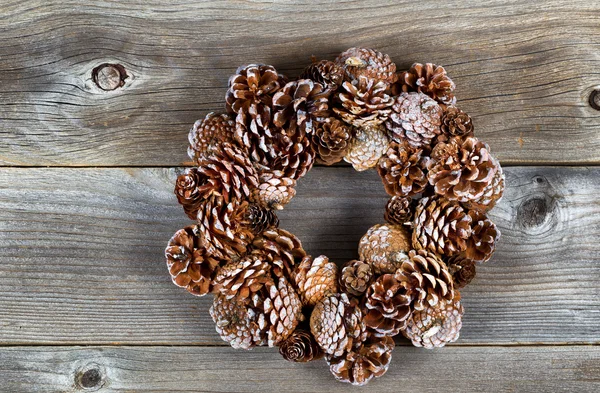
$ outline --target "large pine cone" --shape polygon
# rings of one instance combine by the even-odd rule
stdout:
[[[299,78],[300,79],[309,79],[322,85],[331,92],[337,90],[343,81],[344,77],[344,69],[331,61],[323,60],[318,62],[313,63],[304,69]]]
[[[412,199],[407,197],[402,197],[394,196],[387,202],[384,215],[385,220],[391,224],[398,225],[402,225],[412,221],[413,211],[413,206]]]
[[[485,214],[474,211],[469,211],[469,215],[472,219],[472,226],[471,237],[469,238],[467,247],[464,253],[467,258],[477,263],[480,263],[488,261],[494,253],[496,247],[496,243],[500,236],[500,232],[492,221]]]
[[[347,123],[357,127],[372,126],[376,126],[384,122],[388,117],[392,111],[391,107],[394,103],[393,97],[389,96],[386,91],[387,87],[384,82],[376,82],[375,80],[361,76],[352,82],[346,81],[342,84],[342,88],[335,93],[335,105],[333,109],[338,116]]]
[[[292,277],[304,306],[313,307],[325,297],[338,293],[338,269],[335,263],[329,262],[328,258],[322,255],[313,260],[310,256],[306,256],[294,271]]]
[[[346,263],[342,269],[340,277],[340,290],[351,295],[359,297],[367,291],[373,277],[373,271],[370,264],[357,260],[353,260]]]
[[[296,329],[288,338],[279,344],[279,352],[284,358],[286,360],[294,362],[307,362],[320,359],[324,355],[316,341],[310,332],[302,329]]]
[[[185,288],[191,293],[198,296],[202,296],[213,291],[212,281],[219,265],[219,261],[207,253],[205,248],[200,245],[199,239],[194,232],[196,226],[189,226],[176,232],[170,240],[165,251],[166,260],[172,280],[176,285]]]
[[[423,192],[428,183],[426,172],[427,158],[422,148],[414,148],[407,144],[403,144],[392,142],[385,153],[379,161],[378,168],[378,172],[382,180],[386,192],[392,196],[398,196],[402,197],[413,196]]]
[[[412,290],[408,281],[398,281],[393,274],[385,274],[378,277],[369,287],[365,297],[365,306],[366,308],[364,321],[366,326],[372,331],[375,336],[395,336],[406,327],[406,321],[411,315]]]
[[[344,68],[346,75],[349,80],[355,80],[362,76],[379,82],[383,82],[387,85],[395,82],[397,78],[396,69],[396,65],[393,63],[388,55],[372,49],[366,48],[354,47],[348,49],[340,54],[335,61],[339,66]]]
[[[296,180],[283,176],[283,172],[277,171],[275,172],[266,172],[260,175],[258,187],[254,189],[250,197],[251,201],[271,210],[282,210],[287,203],[289,203],[296,193],[295,187],[296,185]]]
[[[211,112],[205,116],[203,120],[197,120],[191,129],[188,136],[189,144],[188,151],[188,155],[195,163],[208,158],[213,154],[217,147],[224,143],[234,144],[235,121],[229,115],[225,114],[218,114]]]
[[[270,325],[267,337],[267,342],[270,347],[275,346],[290,336],[296,328],[299,322],[303,321],[304,317],[302,313],[302,304],[292,285],[287,280],[285,277],[280,277],[275,282],[267,282],[265,288],[267,294],[264,299],[263,310]]]
[[[318,161],[327,165],[331,165],[342,160],[348,149],[353,135],[352,127],[343,122],[334,118],[329,118],[327,121],[316,124],[315,131],[311,138],[312,146],[315,152]]]
[[[409,253],[409,258],[405,260],[395,274],[397,280],[402,282],[406,281],[409,288],[415,292],[413,300],[413,310],[422,310],[428,306],[434,306],[438,304],[452,300],[454,294],[453,279],[445,263],[436,255],[424,250],[416,251],[412,249]]]
[[[399,74],[398,82],[393,89],[394,94],[398,94],[400,91],[407,92],[421,92],[426,94],[435,100],[443,104],[450,105],[455,103],[456,99],[454,95],[455,86],[454,82],[450,79],[443,67],[430,63],[422,64],[418,63],[414,63],[408,71],[403,72]]]
[[[248,227],[255,236],[270,228],[277,228],[279,225],[279,220],[274,211],[254,203],[249,205],[244,217],[243,225]]]
[[[230,299],[218,293],[214,298],[210,311],[211,316],[216,325],[216,330],[224,341],[228,343],[235,349],[250,349],[255,346],[266,344],[267,338],[266,330],[268,326],[268,321],[265,314],[254,308],[254,305],[251,299],[242,299],[235,297]]]
[[[261,290],[267,282],[272,281],[271,274],[271,266],[265,259],[264,255],[259,252],[253,252],[248,254],[239,261],[231,261],[221,268],[215,279],[214,284],[218,289],[222,295],[229,299],[235,297],[242,299],[248,298],[253,294]]]
[[[384,130],[380,127],[366,127],[355,130],[355,135],[352,139],[344,157],[344,160],[350,163],[356,171],[363,171],[375,167],[380,159],[387,149],[389,145],[389,140]]]
[[[406,330],[402,332],[407,338],[411,340],[414,346],[429,348],[438,348],[455,341],[459,338],[459,333],[462,326],[462,317],[464,310],[460,302],[460,296],[457,294],[456,298],[449,302],[441,302],[434,306],[428,306],[421,310],[413,312],[411,317],[408,321]]]
[[[295,268],[306,255],[306,253],[302,246],[301,241],[293,234],[281,228],[272,228],[262,232],[259,236],[255,238],[252,244],[253,250],[261,252],[264,256],[264,260],[268,262],[272,268],[274,274],[279,277],[283,276],[290,277]]]
[[[420,200],[416,208],[413,222],[412,245],[416,250],[425,249],[440,255],[451,256],[457,254],[467,249],[467,243],[472,233],[472,218],[457,202],[438,197],[425,197]]]
[[[392,352],[395,346],[394,340],[389,337],[370,337],[369,339],[356,348],[338,357],[327,356],[327,361],[330,366],[330,370],[337,380],[358,386],[362,386],[368,383],[372,378],[382,376],[387,370],[391,362]]]
[[[490,210],[501,200],[505,186],[505,177],[502,169],[498,162],[498,170],[490,183],[484,189],[481,196],[473,200],[463,203],[465,207],[471,210],[475,210],[486,213]]]
[[[363,316],[357,301],[353,298],[352,302],[345,293],[329,295],[318,302],[312,312],[310,320],[311,331],[317,342],[323,351],[328,354],[335,356],[341,356],[346,352],[352,349],[354,342],[359,343],[365,340],[366,334],[366,328],[363,321]]]
[[[452,274],[454,286],[455,289],[460,289],[466,286],[473,280],[476,275],[476,264],[472,260],[465,258],[464,253],[453,257],[448,258],[446,262],[450,273]]]
[[[488,145],[474,137],[459,138],[455,136],[448,141],[436,144],[431,153],[431,161],[428,174],[429,183],[433,185],[436,193],[448,199],[463,202],[481,202],[486,193],[489,194],[490,186],[494,181],[494,177],[500,169],[499,163],[490,154]]]
[[[375,274],[394,273],[396,270],[407,257],[408,252],[412,249],[409,234],[403,227],[397,225],[383,224],[377,224],[369,229],[365,235],[360,239],[358,252],[361,260],[371,265],[372,269]]]
[[[205,182],[205,178],[199,173],[197,168],[190,168],[177,177],[174,193],[176,194],[178,201],[182,206],[186,215],[193,220],[196,220],[198,211],[200,209],[204,196],[199,187]]]
[[[433,139],[441,133],[441,120],[443,112],[441,107],[434,100],[422,93],[403,93],[395,98],[389,118],[385,123],[386,127],[395,141],[400,143],[405,142],[414,147],[418,148],[430,145]]]
[[[441,126],[443,133],[450,136],[473,136],[473,124],[470,116],[455,106],[452,105],[445,108]]]
[[[289,82],[273,96],[273,124],[278,127],[284,129],[286,135],[296,134],[297,132],[311,134],[314,130],[313,128],[314,122],[324,121],[328,117],[329,113],[328,107],[330,91],[326,90],[320,83],[316,83],[309,79],[300,79],[300,80]]]

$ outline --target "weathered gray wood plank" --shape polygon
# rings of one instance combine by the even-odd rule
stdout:
[[[213,110],[222,110],[227,79],[238,65],[253,62],[271,63],[290,76],[296,76],[312,55],[329,59],[345,48],[358,45],[378,48],[390,54],[402,69],[417,61],[445,64],[458,86],[459,104],[473,116],[478,133],[505,164],[600,163],[600,114],[588,105],[589,92],[599,85],[600,2],[585,0],[494,0],[475,3],[464,0],[442,4],[438,1],[304,1],[268,2],[230,1],[137,1],[95,0],[82,3],[74,0],[3,1],[0,29],[0,165],[117,166],[176,166],[185,161],[186,133],[194,120]],[[123,88],[108,93],[95,87],[90,78],[93,68],[105,62],[122,64],[130,76]]]
[[[110,343],[223,345],[216,333],[208,311],[211,299],[194,297],[171,284],[163,259],[163,250],[170,235],[189,222],[179,207],[172,192],[176,169],[141,169],[5,168],[0,171],[0,344],[29,344]],[[600,339],[600,208],[598,203],[600,168],[538,167],[507,168],[507,189],[505,198],[494,211],[493,218],[504,234],[492,261],[479,269],[478,277],[463,293],[466,315],[460,344],[505,343],[598,343]],[[315,168],[299,185],[298,195],[280,215],[283,227],[297,234],[312,255],[325,254],[339,263],[355,257],[358,240],[372,224],[382,222],[383,208],[387,199],[376,172],[358,173],[349,168]]]
[[[275,349],[260,348],[247,352],[234,350],[230,348],[204,347],[4,347],[0,349],[0,392],[68,392],[79,391],[122,392],[342,392],[359,390],[349,385],[338,382],[330,375],[328,365],[322,360],[306,364],[296,364],[284,361]],[[388,392],[506,392],[597,392],[600,388],[600,348],[596,346],[575,346],[571,347],[448,347],[437,351],[398,346],[394,351],[390,367],[386,375],[372,381],[359,391]]]

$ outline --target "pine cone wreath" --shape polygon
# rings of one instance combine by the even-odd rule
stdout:
[[[293,234],[281,228],[272,228],[262,232],[259,236],[255,238],[252,244],[252,248],[253,252],[259,252],[263,254],[265,259],[272,268],[274,274],[279,277],[284,276],[290,278],[297,266],[306,254],[299,239]]]
[[[313,307],[324,298],[330,295],[338,293],[338,269],[336,265],[330,261],[327,257],[322,255],[314,259],[307,255],[294,271],[292,277],[301,299],[304,306]]]
[[[365,235],[360,240],[358,249],[360,260],[370,264],[375,274],[394,273],[396,270],[407,257],[408,253],[412,248],[411,246],[410,235],[405,228],[397,225],[385,224],[377,224],[369,229]]]
[[[370,337],[369,339],[356,348],[338,357],[328,356],[327,361],[330,367],[331,372],[337,380],[357,386],[362,386],[368,383],[372,379],[384,375],[389,367],[392,358],[391,353],[395,346],[394,340],[389,337]]]
[[[428,160],[423,150],[419,148],[414,148],[407,144],[400,144],[392,141],[385,153],[380,160],[377,168],[385,189],[388,194],[392,196],[409,197],[423,192],[428,184],[426,169]]]
[[[379,127],[358,128],[355,132],[354,138],[352,138],[344,159],[351,164],[356,171],[363,171],[375,167],[389,146],[389,141],[387,136],[383,129]]]
[[[425,94],[413,92],[414,93],[402,93],[395,97],[392,107],[392,111],[389,115],[389,119],[384,123],[393,140],[400,143],[404,142],[416,148],[428,147],[434,138],[441,133],[441,121],[443,113],[442,109],[439,104]]]
[[[285,360],[293,362],[308,362],[322,358],[324,354],[309,330],[296,329],[290,336],[279,344],[279,351]]]
[[[445,108],[441,124],[441,129],[444,134],[451,136],[473,136],[473,124],[470,116],[455,106],[451,105]]]
[[[383,274],[376,279],[369,287],[365,296],[365,315],[364,320],[365,324],[372,334],[379,337],[388,336],[395,336],[406,327],[406,322],[411,313],[411,303],[413,299],[413,292],[408,280],[400,281],[396,279],[394,274]]]
[[[189,226],[176,232],[170,240],[165,251],[166,260],[173,283],[178,286],[184,288],[194,295],[202,296],[214,290],[212,281],[219,266],[220,262],[209,254],[200,244],[199,238],[195,233],[195,226]]]
[[[334,95],[334,105],[333,110],[343,121],[356,127],[377,126],[384,122],[388,117],[392,111],[392,105],[395,103],[393,97],[387,94],[387,86],[383,81],[377,82],[373,79],[361,76],[353,81],[345,81]]]
[[[398,78],[398,82],[392,89],[395,95],[401,92],[420,92],[426,94],[435,100],[442,104],[451,105],[455,103],[456,99],[454,95],[455,85],[453,81],[448,76],[446,71],[443,67],[430,63],[423,64],[419,63],[414,63],[409,70],[401,73]]]
[[[188,155],[195,163],[209,158],[222,143],[234,144],[235,121],[229,115],[225,114],[217,114],[213,112],[206,115],[204,119],[196,121],[189,133],[188,138],[189,142]]]
[[[311,137],[311,143],[316,155],[317,161],[326,165],[331,165],[342,160],[350,146],[351,140],[353,136],[353,132],[352,127],[339,120],[333,118],[329,118],[324,122],[316,124],[314,133]]]
[[[446,261],[450,274],[452,274],[455,289],[459,289],[463,288],[469,284],[474,278],[476,274],[476,263],[469,259],[464,256],[464,254],[460,254],[455,256],[451,257]]]
[[[277,228],[279,225],[279,220],[274,211],[257,204],[253,203],[248,206],[245,212],[244,218],[242,224],[250,229],[250,230],[254,235],[258,235],[270,228]]]
[[[387,203],[385,208],[384,219],[389,223],[395,225],[402,225],[408,223],[412,221],[413,211],[413,204],[411,198],[405,197],[393,196]]]
[[[359,297],[366,292],[370,284],[374,274],[370,264],[357,260],[353,260],[346,263],[342,269],[340,276],[340,287],[341,291],[349,294],[350,295]]]
[[[397,79],[396,70],[396,66],[391,60],[389,56],[376,50],[365,48],[355,47],[347,50],[340,54],[335,61],[337,65],[344,68],[347,79],[351,81],[363,77],[371,79],[377,82],[382,82],[387,85],[394,83]]]
[[[428,306],[421,310],[414,311],[407,323],[407,327],[403,332],[404,336],[411,340],[413,345],[419,347],[424,347],[429,349],[442,347],[457,340],[462,326],[462,316],[464,312],[463,306],[460,303],[460,297],[457,292],[457,297],[448,302],[441,302],[433,306]]]
[[[321,61],[312,63],[312,64],[305,68],[299,77],[299,79],[309,79],[324,86],[328,91],[333,92],[340,86],[344,78],[344,71],[343,67],[339,66],[334,62],[326,60]]]

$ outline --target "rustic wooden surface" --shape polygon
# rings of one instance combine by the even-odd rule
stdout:
[[[492,261],[481,267],[475,280],[463,293],[466,315],[459,341],[439,351],[419,350],[400,340],[389,373],[362,391],[533,392],[561,391],[600,392],[600,167],[600,112],[589,103],[590,93],[600,87],[600,3],[588,0],[386,1],[159,1],[109,0],[0,1],[0,392],[348,391],[353,389],[332,379],[324,362],[300,366],[282,361],[276,350],[233,351],[219,339],[208,313],[210,298],[195,298],[170,283],[161,253],[172,232],[189,223],[172,194],[175,176],[186,162],[187,129],[208,111],[222,110],[227,78],[239,64],[254,62],[272,63],[282,72],[295,77],[311,55],[332,59],[340,50],[357,45],[374,47],[390,54],[402,69],[417,61],[444,64],[458,86],[459,105],[473,116],[477,133],[507,168],[507,192],[492,216],[504,234]],[[280,215],[283,227],[297,234],[312,255],[326,254],[339,263],[355,257],[358,240],[370,225],[381,222],[386,196],[375,172],[357,173],[346,167],[316,168],[299,184],[298,195]],[[103,63],[118,64],[128,74],[122,87],[104,92],[92,81],[92,70]]]

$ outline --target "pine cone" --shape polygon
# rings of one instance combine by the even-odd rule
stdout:
[[[428,175],[429,183],[433,185],[436,193],[448,199],[460,202],[468,202],[472,201],[481,202],[486,192],[490,194],[490,187],[500,167],[498,163],[490,154],[488,145],[474,137],[461,138],[453,137],[447,143],[441,142],[435,145],[432,151]]]
[[[357,260],[353,260],[346,263],[342,270],[340,277],[340,290],[354,296],[360,297],[367,289],[373,277],[373,271],[370,264]]]
[[[279,172],[266,172],[260,175],[259,181],[259,185],[253,192],[250,197],[251,201],[269,209],[281,210],[295,196],[296,192],[295,188],[296,184],[295,180],[290,178],[284,177],[282,173],[278,171]]]
[[[254,203],[249,205],[244,217],[243,225],[248,227],[255,236],[270,228],[277,228],[279,225],[279,220],[274,211]]]
[[[194,220],[196,219],[198,211],[202,203],[203,195],[199,188],[205,180],[204,176],[201,175],[196,168],[188,168],[183,174],[179,175],[176,181],[175,191],[178,201],[182,206],[186,214],[190,218]]]
[[[342,88],[338,90],[334,96],[335,100],[334,112],[343,120],[347,123],[357,127],[376,126],[384,122],[388,117],[392,111],[391,107],[394,103],[394,98],[390,96],[386,93],[387,85],[383,82],[376,82],[375,80],[360,76],[359,78],[351,82],[346,81],[342,84]]]
[[[309,79],[300,79],[300,80],[289,82],[279,91],[273,97],[273,124],[278,127],[284,129],[286,134],[306,133],[310,134],[314,131],[313,126],[314,122],[324,121],[329,115],[329,96],[331,92],[323,87],[320,83],[316,83]]]
[[[408,222],[412,221],[413,209],[413,204],[411,198],[394,196],[386,203],[385,213],[384,216],[385,220],[391,224],[398,225],[402,225]]]
[[[423,192],[428,183],[426,172],[426,168],[428,159],[422,149],[418,148],[414,148],[407,144],[400,144],[393,141],[389,146],[386,152],[379,161],[378,168],[378,172],[382,180],[386,192],[392,196],[399,196],[403,197],[412,196]]]
[[[353,133],[351,126],[346,125],[345,123],[334,118],[329,118],[327,121],[316,124],[315,131],[311,138],[312,146],[315,152],[318,161],[327,165],[331,165],[342,160],[350,145]]]
[[[498,170],[492,180],[484,189],[481,196],[473,200],[462,203],[467,209],[479,211],[484,213],[490,210],[501,200],[505,186],[505,177],[502,169],[498,162]]]
[[[399,94],[400,91],[407,92],[420,92],[426,94],[435,100],[443,104],[450,105],[454,104],[456,100],[454,95],[455,85],[453,81],[449,78],[444,68],[431,63],[422,64],[418,63],[414,63],[408,71],[400,73],[397,84],[392,89],[394,95]]]
[[[444,134],[451,136],[473,136],[473,124],[470,116],[455,106],[452,105],[445,108],[444,113],[442,118],[441,129]]]
[[[356,130],[354,138],[352,138],[344,159],[347,162],[351,163],[354,169],[358,171],[363,171],[375,167],[380,159],[387,149],[389,145],[389,141],[383,129],[379,127],[369,127]]]
[[[397,79],[396,66],[391,60],[389,56],[376,50],[365,48],[353,47],[345,51],[338,56],[335,61],[338,65],[344,68],[346,75],[349,80],[355,80],[362,76],[379,82],[383,82],[387,85],[394,83]]]
[[[223,143],[234,144],[235,123],[228,114],[218,114],[211,111],[204,119],[196,121],[189,133],[188,137],[189,143],[188,152],[188,156],[196,163],[202,160],[208,159],[214,152],[217,147]]]
[[[435,348],[443,347],[448,343],[454,342],[458,339],[460,330],[462,326],[462,317],[464,310],[460,302],[460,297],[458,294],[456,298],[448,303],[441,302],[434,306],[428,306],[421,310],[413,312],[411,317],[408,321],[406,330],[402,332],[416,347]]]
[[[390,133],[393,140],[400,143],[405,142],[414,147],[419,148],[430,145],[433,138],[441,133],[441,126],[442,108],[432,99],[422,93],[403,93],[395,98],[389,118],[385,123],[386,128]]]
[[[219,261],[207,253],[205,248],[201,247],[199,243],[199,239],[194,232],[195,226],[188,226],[176,232],[170,240],[165,251],[166,260],[173,283],[178,286],[185,288],[191,293],[198,296],[202,296],[214,290],[211,283],[214,276],[219,265]]]
[[[413,310],[422,310],[428,306],[434,306],[440,303],[452,300],[454,294],[454,290],[452,277],[445,263],[436,255],[424,250],[416,251],[412,249],[409,253],[409,258],[405,260],[395,274],[396,280],[407,283],[408,288],[414,291]]]
[[[406,327],[406,322],[411,313],[412,290],[408,281],[398,281],[393,274],[385,274],[378,277],[368,288],[365,298],[365,304],[366,310],[364,321],[366,326],[371,330],[374,335],[379,337],[388,336],[395,336]]]
[[[308,362],[322,358],[324,354],[309,331],[300,329],[296,329],[288,338],[280,343],[279,348],[279,352],[284,358],[286,360],[294,362]]]
[[[464,287],[472,281],[476,274],[476,267],[474,262],[464,257],[464,254],[459,254],[459,255],[452,257],[448,259],[447,264],[449,271],[452,274],[454,286],[455,289],[459,289]]]
[[[273,139],[273,149],[275,156],[265,166],[257,165],[262,168],[261,174],[268,172],[275,174],[280,178],[284,177],[297,180],[304,176],[313,166],[315,159],[315,153],[311,146],[311,141],[305,133],[299,132],[289,136],[281,134],[276,135]]]
[[[339,357],[328,356],[327,361],[330,366],[330,370],[336,379],[340,381],[350,383],[357,386],[362,386],[368,383],[372,378],[382,376],[387,370],[391,362],[391,353],[395,346],[394,340],[389,337],[371,337],[359,347],[348,352]]]
[[[210,310],[211,316],[216,325],[216,330],[224,341],[228,343],[235,349],[250,349],[255,346],[266,344],[267,339],[267,335],[266,331],[268,324],[265,314],[254,308],[251,299],[242,299],[235,297],[229,299],[218,293],[214,298],[213,304]]]
[[[470,211],[468,213],[472,220],[472,229],[471,236],[468,241],[467,247],[465,251],[465,257],[477,263],[485,262],[489,260],[495,251],[496,243],[500,236],[500,232],[496,227],[496,226],[485,214],[474,211]]]
[[[323,60],[318,62],[313,63],[304,69],[299,78],[300,79],[309,79],[322,85],[329,91],[335,91],[340,86],[343,81],[344,75],[344,69],[333,62],[327,60]]]
[[[436,253],[440,255],[451,256],[466,250],[468,241],[472,233],[472,219],[462,207],[456,202],[437,197],[425,197],[420,200],[415,211],[413,222],[412,244],[414,248],[418,250],[423,249]]]
[[[306,255],[306,254],[299,239],[291,233],[281,228],[272,228],[262,232],[261,235],[255,238],[252,244],[253,250],[261,252],[266,260],[272,268],[274,274],[279,277],[283,276],[290,277],[296,266]]]
[[[270,347],[278,345],[290,336],[304,317],[302,313],[302,304],[297,294],[291,284],[287,281],[285,277],[279,277],[277,283],[267,282],[265,286],[267,294],[264,300],[263,310],[266,318],[270,325],[268,332],[267,341]]]
[[[322,255],[313,260],[310,256],[306,256],[293,272],[292,277],[304,306],[314,306],[325,297],[338,293],[338,270],[336,265],[330,261],[327,257]]]
[[[239,261],[231,261],[221,268],[215,279],[214,284],[219,290],[222,295],[229,299],[236,297],[240,299],[244,299],[248,298],[253,294],[263,289],[266,283],[272,281],[271,274],[271,266],[265,259],[264,255],[259,252],[253,252],[248,254]]]
[[[366,328],[362,320],[363,316],[356,300],[350,300],[346,294],[342,293],[328,296],[318,302],[312,312],[310,320],[311,331],[318,344],[325,353],[335,356],[340,356],[351,349],[355,342],[359,343],[365,340],[366,334]]]
[[[408,252],[412,249],[409,234],[403,227],[397,225],[383,224],[377,224],[369,229],[365,235],[360,239],[358,252],[361,260],[371,265],[372,269],[375,274],[394,273],[400,265],[407,257]]]

